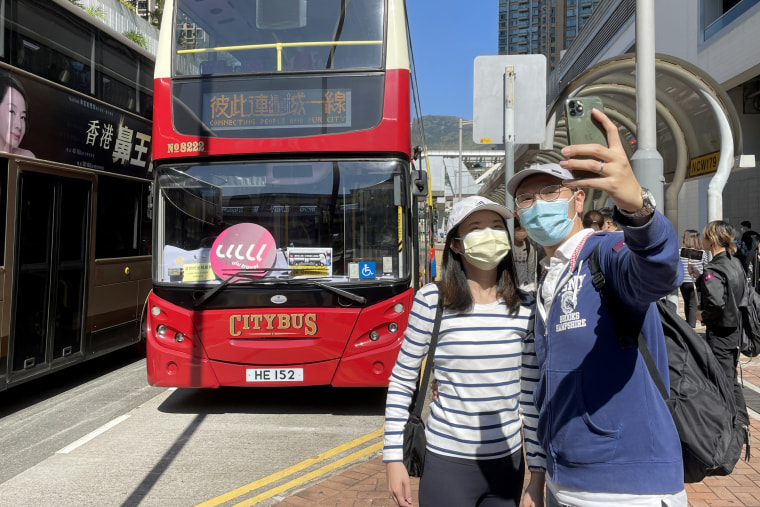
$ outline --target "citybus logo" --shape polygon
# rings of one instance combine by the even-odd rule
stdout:
[[[274,265],[276,257],[276,247],[274,238],[264,227],[250,223],[241,223],[230,227],[225,230],[217,237],[212,246],[210,254],[211,266],[215,274],[221,278],[225,278],[238,271],[253,271],[254,275],[262,276],[266,275],[266,271],[254,271],[259,268],[268,269]]]
[[[249,337],[266,336],[294,336],[297,330],[301,330],[305,336],[313,336],[318,332],[317,321],[317,315],[313,313],[305,314],[282,314],[235,314],[230,316],[229,321],[230,336],[238,337],[244,334]]]

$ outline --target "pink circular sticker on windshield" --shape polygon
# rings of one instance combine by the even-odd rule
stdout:
[[[274,239],[267,229],[258,225],[249,223],[242,223],[230,227],[225,230],[217,237],[212,246],[210,257],[211,267],[215,274],[222,278],[227,278],[239,271],[247,271],[252,270],[255,275],[264,276],[268,271],[254,271],[258,269],[268,269],[274,265],[276,258],[276,248]]]

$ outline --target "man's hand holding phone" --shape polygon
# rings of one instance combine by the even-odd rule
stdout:
[[[618,129],[614,123],[600,110],[594,108],[591,112],[591,117],[603,127],[607,141],[608,147],[597,143],[589,144],[571,144],[562,149],[562,153],[567,159],[560,162],[562,167],[572,172],[583,171],[594,173],[595,177],[567,181],[568,186],[591,188],[606,192],[618,209],[630,211],[637,210],[643,206],[644,200],[642,189],[634,174],[619,136]]]

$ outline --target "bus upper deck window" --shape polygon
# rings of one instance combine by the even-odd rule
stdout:
[[[273,30],[299,28],[306,26],[307,8],[306,0],[256,0],[256,28],[261,29]]]

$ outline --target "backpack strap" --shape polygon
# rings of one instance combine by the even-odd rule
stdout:
[[[599,259],[598,244],[586,260],[592,276],[592,283],[595,289],[600,295],[601,303],[611,318],[618,341],[622,349],[630,349],[630,343],[633,339],[630,333],[624,331],[628,329],[639,329],[638,336],[635,341],[638,349],[657,388],[664,400],[669,399],[669,394],[640,330],[640,326],[635,326],[632,317],[624,308],[617,295],[611,287],[606,283],[606,279],[601,270]]]
[[[409,410],[410,414],[420,417],[424,403],[428,382],[434,361],[434,355],[437,344],[443,309],[443,299],[439,294],[434,323],[429,348],[425,362],[425,366],[423,374],[413,396],[412,406]]]

